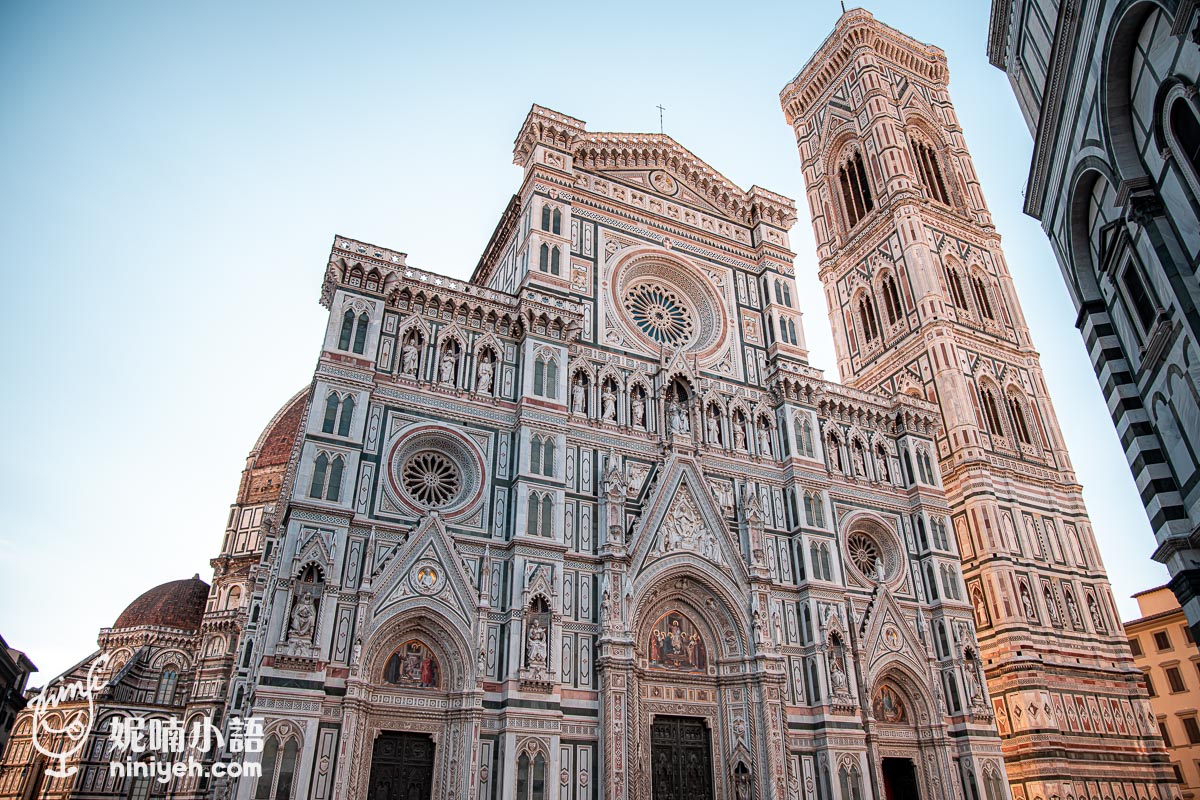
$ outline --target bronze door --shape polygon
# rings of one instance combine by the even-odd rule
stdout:
[[[882,763],[882,770],[884,778],[886,800],[920,800],[915,766],[913,760],[908,758],[883,758]]]
[[[431,796],[435,745],[429,735],[397,732],[382,732],[374,744],[368,800],[430,800]]]
[[[713,795],[710,732],[701,719],[688,717],[657,716],[652,724],[651,741],[652,800],[713,800]]]

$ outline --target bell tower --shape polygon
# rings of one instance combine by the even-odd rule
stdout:
[[[781,94],[782,108],[797,138],[841,379],[853,388],[918,396],[939,405],[944,421],[935,459],[952,509],[955,533],[1014,798],[1129,794],[1127,788],[1177,797],[1139,672],[1132,662],[1090,523],[1003,253],[949,97],[947,64],[943,50],[913,40],[857,8],[842,15],[831,35]],[[926,467],[918,453],[901,463],[913,483],[913,463]],[[946,588],[926,579],[925,593],[946,598]],[[942,686],[953,714],[956,688]]]

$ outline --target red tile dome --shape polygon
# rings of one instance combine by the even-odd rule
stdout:
[[[198,574],[191,578],[164,583],[149,590],[130,603],[113,624],[114,629],[148,626],[164,627],[192,631],[199,630],[209,591],[209,585],[200,579]]]

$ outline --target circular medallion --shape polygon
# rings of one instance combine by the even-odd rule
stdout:
[[[441,587],[441,576],[437,566],[430,563],[421,563],[417,568],[413,574],[413,582],[416,588],[420,593],[428,595],[437,593]]]
[[[672,196],[678,191],[678,184],[672,176],[664,171],[656,170],[650,174],[650,180],[655,189],[663,195]]]

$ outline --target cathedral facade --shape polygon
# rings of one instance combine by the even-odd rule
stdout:
[[[179,589],[161,586],[100,644],[121,646],[111,674],[142,692],[105,695],[97,712],[263,719],[262,751],[204,756],[258,764],[262,776],[233,782],[185,777],[164,788],[104,781],[101,731],[75,779],[47,778],[31,745],[28,718],[19,721],[0,778],[0,798],[152,796],[254,800],[502,799],[1028,800],[1178,797],[1120,627],[1095,543],[995,235],[946,93],[945,57],[854,10],[780,98],[799,145],[844,386],[809,365],[789,241],[795,203],[761,187],[739,188],[668,135],[590,132],[580,120],[533,105],[513,146],[522,179],[468,281],[410,266],[404,253],[338,236],[326,262],[320,300],[330,313],[313,381],[277,413],[251,452],[205,600],[184,620],[147,614]],[[162,642],[187,642],[169,695],[154,689]]]
[[[525,176],[469,282],[446,278],[409,265],[405,254],[339,236],[330,255],[321,299],[331,312],[318,368],[253,599],[263,609],[243,640],[252,669],[239,712],[264,717],[275,757],[256,786],[239,785],[239,797],[276,797],[285,774],[295,797],[649,798],[857,798],[897,796],[1006,798],[1001,751],[936,455],[938,408],[923,398],[865,393],[827,382],[807,362],[787,235],[796,215],[792,201],[757,186],[743,191],[666,135],[590,133],[579,120],[535,105],[518,133],[513,157]]]

